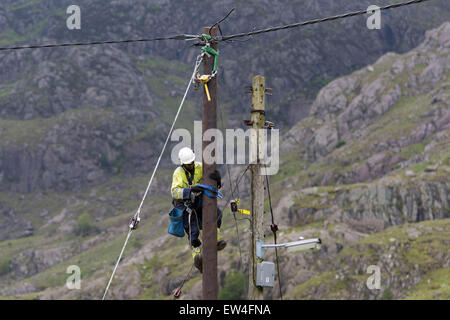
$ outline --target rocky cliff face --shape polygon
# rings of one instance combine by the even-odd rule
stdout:
[[[332,221],[349,223],[369,230],[373,227],[375,231],[391,226],[427,220],[442,219],[449,217],[449,184],[446,180],[431,181],[416,179],[404,181],[400,178],[381,179],[376,183],[320,189],[316,187],[303,189],[294,200],[294,205],[289,210],[287,225],[298,225],[330,218]],[[436,174],[431,174],[427,177],[436,179]]]
[[[311,163],[321,161],[333,167],[332,163],[336,163],[345,168],[345,172],[334,170],[314,178],[323,186],[333,182],[344,183],[364,182],[381,177],[394,169],[402,168],[429,158],[430,151],[439,152],[439,145],[446,144],[450,122],[449,94],[447,81],[449,73],[449,23],[442,27],[426,33],[426,40],[416,49],[403,55],[388,54],[380,58],[375,64],[332,82],[320,91],[311,108],[311,115],[292,128],[283,143],[283,152],[299,152],[301,160]],[[426,151],[421,155],[413,151]]]
[[[153,145],[163,141],[163,132],[168,131],[167,124],[161,120],[168,111],[163,109],[175,106],[173,96],[181,86],[164,79],[168,86],[172,86],[172,91],[154,94],[157,90],[148,85],[148,79],[157,77],[156,72],[175,71],[171,79],[177,81],[177,66],[157,66],[151,70],[145,59],[131,58],[118,49],[99,47],[85,50],[73,49],[56,53],[52,62],[42,57],[35,58],[43,61],[33,65],[28,63],[13,87],[3,86],[10,91],[0,98],[2,104],[0,126],[1,138],[0,145],[0,190],[27,193],[39,190],[79,190],[82,186],[98,184],[117,173],[134,174],[148,171],[158,151]],[[6,56],[5,61],[19,59],[20,54]],[[61,64],[54,61],[67,61]],[[104,65],[95,56],[108,65]]]

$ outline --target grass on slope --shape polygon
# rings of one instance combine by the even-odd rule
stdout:
[[[411,300],[436,300],[434,299],[450,300],[450,268],[442,268],[430,272],[424,275],[422,280],[411,289],[408,293],[404,299]]]

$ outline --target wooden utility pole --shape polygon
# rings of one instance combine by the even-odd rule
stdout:
[[[204,300],[217,300],[218,296],[217,248],[217,199],[213,199],[203,194],[202,215],[203,243],[202,256],[202,267],[203,271],[202,278],[202,291]],[[217,77],[213,77],[207,84],[210,96],[210,101],[204,89],[202,113],[202,135],[207,129],[217,129]],[[208,176],[216,169],[216,162],[209,159],[205,159],[203,152],[207,146],[214,142],[202,141],[203,174],[202,183],[217,187],[217,183]],[[206,75],[211,75],[213,71],[215,56],[210,56],[204,55],[203,72]],[[204,27],[204,34],[210,35],[214,37],[218,34],[215,27],[211,29],[211,33],[209,27]],[[217,51],[217,43],[211,43],[211,48]],[[215,151],[211,156],[215,157]]]
[[[251,212],[252,218],[252,249],[250,253],[249,280],[248,300],[263,300],[263,288],[256,286],[257,263],[261,262],[256,256],[256,248],[255,241],[258,239],[264,239],[263,219],[264,215],[264,184],[261,161],[263,157],[264,135],[265,113],[265,78],[262,76],[254,76],[252,83],[252,99],[251,122],[252,128],[250,138],[250,159],[251,181],[251,190],[252,208]]]

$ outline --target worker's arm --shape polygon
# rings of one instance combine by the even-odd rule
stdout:
[[[181,199],[185,200],[190,198],[190,189],[187,184],[184,180],[182,175],[185,173],[181,170],[178,169],[174,171],[171,190],[171,194],[173,199]]]

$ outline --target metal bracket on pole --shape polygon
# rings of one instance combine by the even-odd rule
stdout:
[[[291,242],[280,244],[270,244],[264,245],[264,240],[258,239],[256,241],[256,254],[258,259],[264,259],[264,248],[276,248],[283,247],[281,248],[300,247],[295,249],[299,251],[305,251],[313,249],[320,249],[321,242],[321,238],[306,239],[306,241],[303,237],[299,237],[299,241]]]
[[[263,246],[264,244],[264,240],[258,239],[256,241],[256,255],[258,259],[264,259],[264,250]]]

